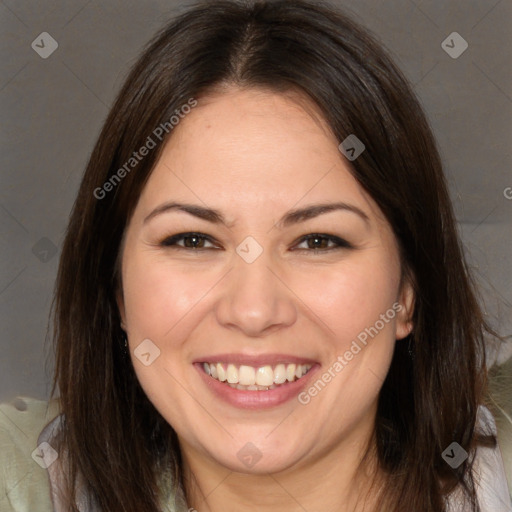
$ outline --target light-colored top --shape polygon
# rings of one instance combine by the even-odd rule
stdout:
[[[26,397],[19,397],[12,402],[0,404],[0,512],[65,512],[60,504],[58,495],[60,460],[51,447],[51,437],[60,424],[60,415],[58,398],[48,402]],[[483,512],[512,512],[512,506],[500,450],[496,448],[478,448],[475,467],[480,505]],[[188,512],[182,488],[176,496],[164,495],[161,504],[163,512]],[[82,512],[99,512],[95,505],[84,495],[79,494],[78,506]],[[496,435],[496,426],[491,414],[485,407],[479,409],[479,421],[484,420]],[[466,512],[461,505],[457,504],[457,494],[451,496],[448,505],[449,512]]]
[[[0,403],[0,512],[67,512],[61,503],[59,492],[61,484],[61,464],[64,458],[53,449],[51,439],[60,425],[61,417],[58,398],[47,402],[28,397],[18,397],[10,403]],[[182,488],[173,496],[163,489],[160,505],[162,512],[188,512]],[[77,490],[77,506],[81,512],[101,512],[78,485]]]

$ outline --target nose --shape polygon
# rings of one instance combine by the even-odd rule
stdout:
[[[278,267],[264,251],[252,264],[247,262],[241,257],[235,254],[233,267],[223,281],[220,298],[217,303],[216,312],[217,321],[226,328],[239,331],[248,337],[261,337],[291,325],[297,320],[297,310],[294,294],[287,284]]]

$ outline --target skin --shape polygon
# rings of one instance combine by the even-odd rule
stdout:
[[[355,472],[365,449],[372,441],[378,395],[390,365],[394,344],[411,332],[413,293],[407,282],[400,286],[401,269],[396,238],[381,211],[350,173],[350,163],[338,149],[338,143],[313,103],[297,93],[280,94],[260,89],[232,88],[199,100],[199,105],[177,125],[143,191],[125,233],[122,250],[122,289],[118,301],[123,326],[127,332],[135,372],[149,399],[178,434],[184,465],[188,506],[203,511],[249,510],[272,511],[361,511],[361,495],[367,491],[371,469],[381,475],[371,460],[362,475]],[[403,308],[306,406],[294,399],[272,409],[249,411],[237,408],[212,395],[191,362],[211,353],[291,354],[315,360],[320,365],[319,376],[350,348],[352,341],[398,301]],[[282,228],[276,222],[289,210],[315,204],[341,201],[359,208],[368,217],[367,221],[351,211],[334,211]],[[144,219],[158,206],[171,200],[221,210],[229,226],[218,225],[177,210],[165,212],[144,223]],[[187,249],[160,245],[168,236],[197,231],[214,239],[197,241],[201,249]],[[300,240],[310,233],[334,234],[355,246],[326,251],[324,245]],[[249,235],[263,248],[263,253],[250,265],[236,253],[236,247]],[[150,338],[161,354],[147,367],[133,353],[142,340]],[[250,469],[236,455],[248,441],[255,445],[263,457]],[[336,247],[335,242],[323,241],[329,247]]]

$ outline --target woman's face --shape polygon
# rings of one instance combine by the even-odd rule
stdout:
[[[204,99],[177,125],[141,195],[124,237],[122,260],[123,293],[118,300],[136,374],[149,399],[177,433],[186,459],[196,458],[240,472],[271,473],[302,465],[349,446],[362,447],[373,429],[378,394],[389,367],[396,340],[408,335],[412,295],[408,285],[400,289],[401,270],[396,239],[375,202],[367,195],[349,171],[349,163],[313,105],[300,98],[258,90],[234,90]],[[340,208],[320,210],[317,205],[336,205]],[[176,202],[190,209],[172,207]]]

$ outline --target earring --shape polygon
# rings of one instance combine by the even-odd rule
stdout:
[[[415,358],[415,356],[412,347],[412,340],[413,339],[409,338],[408,345],[408,353],[411,359],[414,360]]]
[[[123,352],[123,356],[126,357],[130,356],[129,355],[128,348],[128,343],[126,334],[124,334]]]

